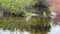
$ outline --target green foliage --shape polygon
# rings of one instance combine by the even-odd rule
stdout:
[[[31,26],[36,27],[37,28],[37,26],[42,26],[43,25],[44,26],[44,24],[50,24],[50,22],[49,19],[46,18],[46,19],[43,19],[44,18],[39,16],[38,17],[33,17],[28,22],[25,20],[25,18],[21,18],[21,17],[14,17],[12,18],[12,17],[6,17],[4,19],[0,19],[0,27],[5,28],[11,30],[11,27],[13,29],[13,28],[17,28],[17,29],[27,29],[27,30],[30,30],[30,29],[33,30],[33,29],[31,29]],[[45,29],[45,28],[44,28]],[[46,31],[46,30],[45,31]]]
[[[0,4],[2,8],[3,9],[7,9],[7,8],[13,11],[17,11],[22,10],[20,9],[26,6],[34,5],[36,2],[36,0],[0,0]]]

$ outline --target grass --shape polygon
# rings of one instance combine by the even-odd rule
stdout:
[[[49,19],[46,19],[39,16],[40,17],[33,17],[27,22],[25,18],[21,17],[5,17],[2,19],[0,19],[0,27],[2,27],[4,29],[14,30],[14,28],[20,29],[21,30],[26,29],[30,30],[32,25],[33,27],[36,26],[36,28],[38,24],[40,26],[46,23],[49,24],[50,23]]]

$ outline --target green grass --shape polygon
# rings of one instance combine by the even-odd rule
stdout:
[[[39,25],[40,26],[46,23],[49,24],[50,23],[49,19],[45,19],[45,18],[38,16],[40,17],[33,17],[27,22],[25,18],[21,17],[6,17],[2,19],[0,19],[0,27],[4,28],[2,29],[14,30],[14,28],[20,29],[21,30],[25,29],[30,30],[31,28],[31,26],[35,26],[38,27],[35,25]]]

